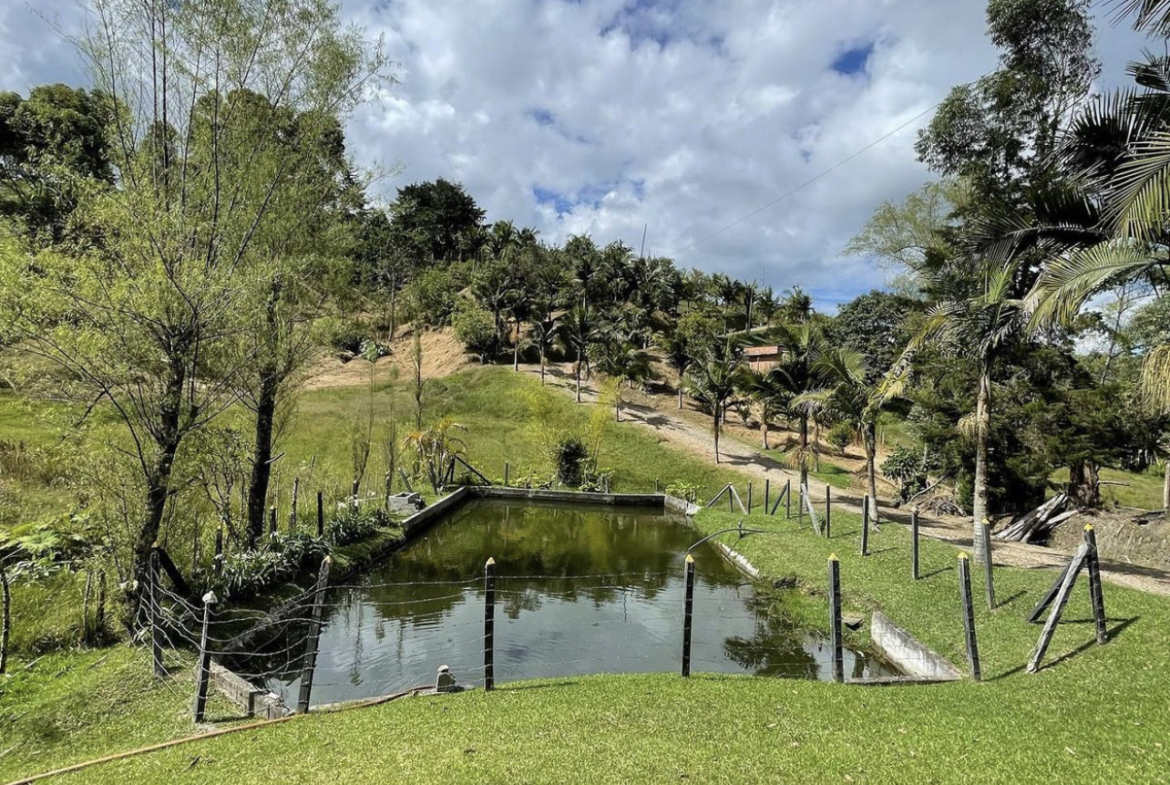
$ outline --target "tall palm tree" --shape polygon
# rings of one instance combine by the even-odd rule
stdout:
[[[822,389],[806,394],[805,398],[839,421],[846,422],[860,434],[865,454],[867,481],[867,493],[873,504],[871,523],[875,528],[878,523],[876,476],[876,451],[877,419],[882,403],[877,384],[868,381],[862,354],[831,346],[821,353],[815,366],[826,384]]]
[[[537,319],[532,326],[532,341],[539,348],[540,366],[540,375],[542,387],[545,383],[546,359],[547,352],[557,342],[561,329],[561,323],[556,319]]]
[[[578,306],[573,308],[561,317],[556,341],[568,353],[576,356],[574,371],[576,386],[576,402],[581,403],[581,382],[583,370],[587,367],[589,350],[593,341],[594,323],[592,316],[584,307]]]
[[[1007,340],[1023,331],[1028,322],[1021,291],[1021,266],[1019,256],[995,266],[963,254],[936,267],[925,267],[917,271],[922,287],[933,294],[936,301],[902,355],[880,385],[877,399],[883,403],[900,394],[905,387],[915,356],[928,345],[937,347],[952,355],[965,356],[975,362],[978,372],[975,414],[970,426],[976,445],[973,514],[973,539],[976,562],[986,559],[981,534],[981,522],[988,514],[988,450],[993,364],[997,352]],[[982,291],[972,289],[978,284],[969,273],[973,265],[984,269]]]
[[[797,459],[800,471],[800,482],[807,485],[811,453],[809,441],[809,424],[814,407],[800,397],[818,388],[820,378],[816,365],[825,344],[822,332],[809,321],[798,324],[777,326],[772,332],[776,345],[780,348],[781,360],[772,373],[776,375],[778,382],[786,387],[790,395],[790,403],[786,414],[798,422],[799,448]]]
[[[727,406],[741,385],[741,376],[743,367],[740,348],[733,340],[727,339],[709,348],[702,360],[691,365],[685,377],[685,384],[690,393],[711,411],[712,417],[715,463],[720,463],[719,443],[722,420]]]

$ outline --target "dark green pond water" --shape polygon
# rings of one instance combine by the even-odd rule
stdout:
[[[318,704],[375,696],[433,682],[439,665],[449,665],[460,684],[483,684],[483,565],[490,555],[497,562],[497,598],[495,632],[495,677],[497,684],[524,679],[597,673],[677,671],[680,666],[684,587],[684,558],[688,547],[701,537],[679,519],[657,510],[486,500],[462,507],[407,548],[380,563],[353,584],[330,589],[311,703]],[[697,548],[691,671],[827,679],[829,670],[827,637],[795,629],[779,616],[776,595],[764,599],[710,544]],[[301,650],[274,640],[270,656],[240,669],[267,671],[256,676],[292,704],[297,698]],[[860,652],[845,651],[846,673],[855,677],[893,675],[891,667]],[[287,641],[301,638],[290,630]]]

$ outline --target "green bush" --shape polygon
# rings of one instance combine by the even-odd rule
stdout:
[[[576,436],[566,436],[556,443],[554,450],[555,474],[558,482],[569,487],[579,487],[584,480],[589,460],[589,449],[582,439]]]
[[[881,465],[881,470],[884,476],[899,483],[900,487],[900,501],[905,502],[926,487],[927,477],[927,468],[923,463],[922,455],[919,451],[899,446]]]
[[[418,273],[405,290],[413,321],[418,325],[438,327],[450,324],[455,311],[459,287],[454,277],[448,269],[432,268]]]
[[[834,425],[829,431],[826,438],[829,444],[837,448],[839,452],[844,452],[846,448],[854,442],[855,434],[854,428],[847,423],[842,422]]]
[[[477,303],[461,303],[457,305],[453,319],[453,324],[456,337],[465,346],[468,351],[477,355],[482,363],[486,364],[498,349],[494,323],[491,313]]]
[[[273,533],[264,537],[257,549],[227,555],[222,573],[212,578],[209,585],[222,601],[229,598],[238,602],[296,577],[302,570],[315,568],[329,552],[329,544],[323,539],[304,533],[289,534]]]
[[[344,546],[370,537],[380,529],[393,525],[393,521],[383,508],[368,505],[355,507],[347,504],[336,511],[326,522],[326,538],[333,546]]]

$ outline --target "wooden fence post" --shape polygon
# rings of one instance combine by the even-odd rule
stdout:
[[[728,508],[729,512],[734,512],[734,485],[729,482],[728,489]]]
[[[803,525],[803,519],[805,503],[805,489],[803,484],[798,487],[799,498],[798,499],[798,525]]]
[[[161,620],[161,589],[160,560],[157,542],[150,551],[148,573],[148,590],[149,616],[151,632],[151,644],[153,671],[155,678],[164,678],[166,674],[163,662]]]
[[[824,530],[826,539],[831,539],[831,486],[826,485],[825,510],[825,523]]]
[[[965,553],[960,553],[958,559],[958,568],[966,650],[971,676],[974,681],[981,681],[981,673],[973,611],[973,604],[971,590],[969,556]]]
[[[510,466],[508,462],[505,462],[504,473],[504,487],[510,487]]]
[[[1087,566],[1091,600],[1094,615],[1097,641],[1099,645],[1104,645],[1107,641],[1107,624],[1105,612],[1097,546],[1094,527],[1090,524],[1086,524],[1084,528],[1084,538],[1088,546]]]
[[[868,556],[869,518],[869,498],[867,494],[862,500],[862,519],[861,542],[860,552],[862,556]]]
[[[660,478],[655,477],[655,494],[662,493],[661,488]]]
[[[209,628],[213,607],[217,602],[216,594],[209,591],[202,598],[204,606],[196,691],[193,712],[194,722],[199,723],[204,721],[205,712],[208,696],[210,668]]]
[[[352,505],[354,510],[358,510],[359,506],[360,480],[355,480],[352,484]]]
[[[1036,673],[1045,654],[1076,580],[1088,557],[1089,547],[1088,542],[1083,542],[1064,571],[1058,590],[1051,600],[1045,599],[1052,607],[1032,655],[1026,667],[1027,672]]]
[[[764,513],[769,515],[770,505],[770,478],[766,478],[765,483]]]
[[[747,513],[750,515],[753,505],[753,483],[749,480],[747,488]]]
[[[786,481],[785,495],[786,511],[786,520],[791,519],[791,478]]]
[[[495,570],[496,564],[494,558],[489,557],[485,564],[485,592],[484,625],[484,679],[485,691],[490,691],[494,689],[494,616],[495,594]]]
[[[991,522],[985,517],[982,521],[981,534],[984,556],[984,566],[987,604],[989,609],[995,609],[995,598],[991,535]]]
[[[911,550],[912,572],[912,579],[916,581],[920,579],[919,544],[919,509],[916,505],[911,512],[911,530],[912,546]]]
[[[318,538],[323,538],[325,534],[325,523],[323,497],[323,491],[317,491],[317,534]]]
[[[293,484],[292,511],[288,517],[288,533],[293,534],[297,529],[297,500],[301,493],[301,477],[293,477]]]
[[[303,714],[309,711],[312,686],[317,657],[324,601],[328,586],[329,575],[332,562],[331,557],[327,556],[322,562],[315,590],[313,605],[307,639],[299,693],[297,712]]]
[[[269,533],[273,535],[277,533],[277,509],[275,505],[269,507]]]
[[[399,474],[407,491],[412,494],[414,493],[413,487],[410,481],[408,476],[402,468],[399,468]]]
[[[840,683],[844,681],[842,629],[842,617],[840,587],[840,571],[839,560],[836,554],[831,554],[828,559],[828,572],[830,619],[831,673],[832,681]]]
[[[685,560],[685,583],[684,616],[681,674],[684,677],[689,677],[691,664],[691,650],[695,568],[693,556],[688,553]]]

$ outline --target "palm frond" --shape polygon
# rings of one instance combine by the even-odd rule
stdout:
[[[1142,246],[1130,241],[1111,241],[1074,252],[1062,258],[1053,260],[1041,274],[1025,301],[1026,309],[1032,313],[1032,324],[1037,326],[1054,322],[1066,322],[1072,319],[1087,300],[1098,292],[1121,279],[1131,277],[1155,263]]]
[[[1147,352],[1143,363],[1141,380],[1142,396],[1147,407],[1161,413],[1170,413],[1170,345],[1164,345],[1155,347]]]

